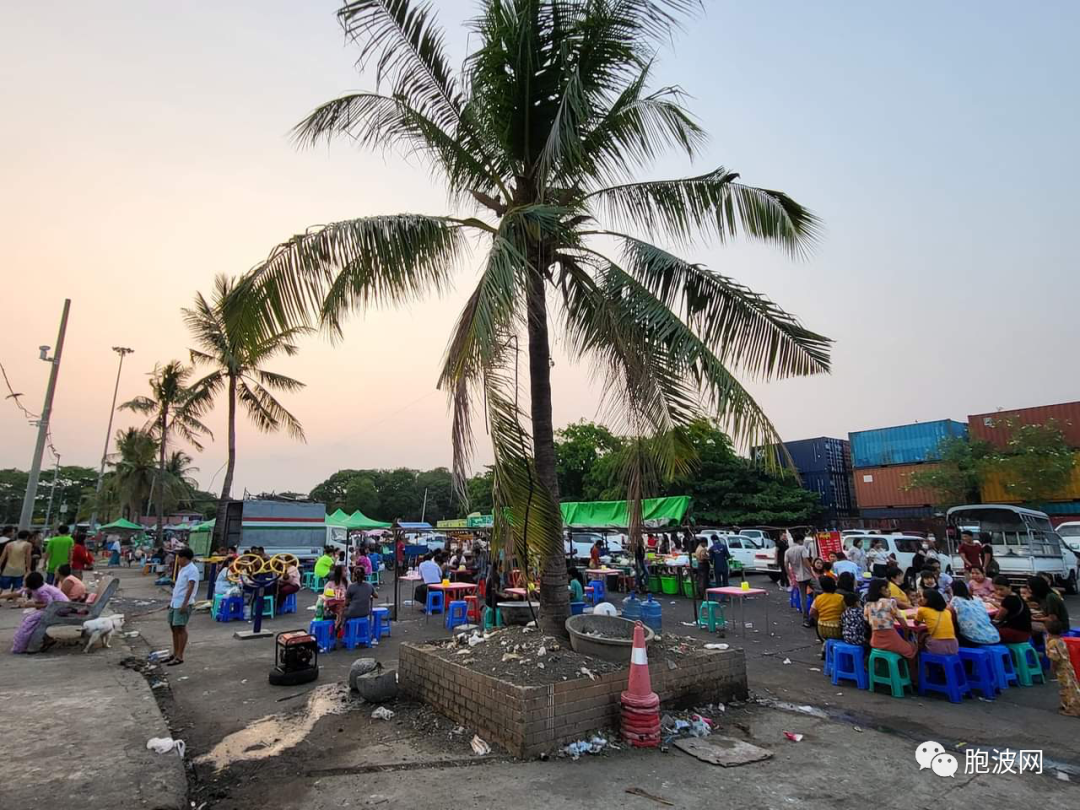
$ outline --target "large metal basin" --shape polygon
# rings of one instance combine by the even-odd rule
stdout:
[[[530,603],[521,600],[517,600],[496,603],[505,626],[524,626],[540,615],[540,604],[537,600]]]
[[[570,616],[564,624],[570,636],[571,647],[575,652],[600,658],[616,663],[629,664],[633,645],[633,635],[636,622],[618,617],[587,614]],[[646,647],[653,639],[655,634],[649,627],[643,625]]]

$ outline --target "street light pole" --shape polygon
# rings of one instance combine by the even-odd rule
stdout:
[[[47,443],[52,406],[59,370],[71,301],[70,299],[65,299],[54,356],[51,358],[47,357],[48,347],[41,347],[41,359],[51,363],[50,375],[41,416],[38,422],[38,435],[29,475],[19,523],[19,530],[29,529],[32,519],[43,454]]]
[[[90,519],[90,530],[95,532],[97,521],[97,512],[103,486],[103,477],[111,434],[111,430],[116,407],[116,403],[123,362],[125,355],[133,352],[133,349],[114,346],[113,351],[119,354],[119,363],[107,430],[105,444],[99,470],[99,474],[96,487],[94,507]]]
[[[57,481],[59,477],[60,463],[60,453],[55,454],[55,463],[53,480],[50,493],[44,525],[48,527],[50,523],[52,510],[56,491]]]

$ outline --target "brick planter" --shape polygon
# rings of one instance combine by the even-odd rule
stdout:
[[[497,743],[517,757],[530,757],[582,738],[589,730],[600,728],[618,728],[620,693],[626,688],[628,668],[597,676],[595,681],[585,677],[544,686],[519,686],[438,657],[430,648],[409,644],[400,645],[398,672],[400,691],[424,701],[449,718],[479,734],[484,740]],[[699,704],[746,698],[747,692],[745,657],[741,650],[695,652],[672,661],[658,660],[650,663],[651,683],[665,706]]]

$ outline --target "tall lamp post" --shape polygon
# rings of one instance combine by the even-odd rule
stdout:
[[[90,531],[96,531],[97,521],[97,509],[100,502],[103,485],[103,479],[115,410],[119,384],[124,357],[135,350],[130,348],[113,346],[113,351],[119,354],[119,364],[109,417],[105,444],[99,468],[99,474],[96,487],[94,507],[90,519]]]

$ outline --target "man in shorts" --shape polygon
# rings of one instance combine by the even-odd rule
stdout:
[[[168,622],[172,633],[173,643],[173,654],[165,663],[170,666],[182,664],[184,660],[184,654],[188,638],[187,626],[200,577],[199,571],[193,561],[194,553],[190,548],[185,547],[178,550],[177,553],[181,566],[177,573],[168,613]]]

